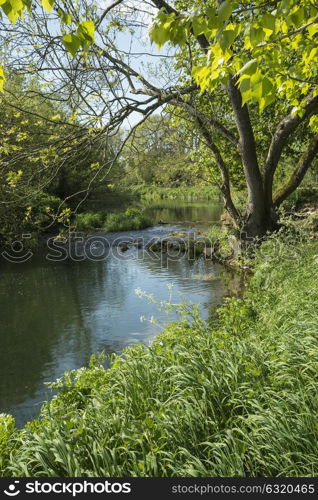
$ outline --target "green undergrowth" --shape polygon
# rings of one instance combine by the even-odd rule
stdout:
[[[149,186],[144,186],[140,185],[132,188],[132,192],[139,194],[143,199],[152,201],[159,200],[174,200],[178,199],[190,201],[201,200],[220,200],[220,192],[218,188],[214,186],[187,186],[171,187]]]
[[[105,211],[92,212],[92,211],[80,213],[76,216],[75,225],[77,230],[82,231],[87,231],[97,229],[102,229],[111,232],[135,230],[139,230],[154,225],[150,218],[145,216],[142,210],[134,208],[129,208],[124,211],[109,213]]]
[[[255,259],[255,270],[244,299],[228,299],[211,322],[203,322],[196,310],[180,305],[181,321],[170,325],[150,346],[137,345],[127,348],[122,356],[112,357],[111,369],[105,369],[100,357],[93,357],[89,367],[67,373],[53,385],[59,392],[52,402],[43,405],[40,418],[31,422],[21,431],[9,426],[9,431],[0,425],[0,449],[5,451],[1,471],[2,475],[17,476],[303,476],[316,476],[318,472],[318,307],[317,271],[318,245],[315,241],[304,242],[283,236],[272,238],[261,246]]]
[[[143,229],[149,227],[153,225],[153,221],[149,217],[145,216],[143,212],[140,209],[130,208],[123,212],[113,213],[108,215],[104,223],[104,228],[106,231],[110,231],[114,232],[119,231],[138,230]]]

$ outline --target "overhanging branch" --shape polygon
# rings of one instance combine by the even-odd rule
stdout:
[[[274,206],[279,207],[284,200],[297,189],[311,165],[318,152],[318,135],[317,134],[313,140],[310,143],[306,151],[302,156],[296,168],[287,183],[275,193],[274,198]]]
[[[290,113],[282,119],[278,125],[274,134],[269,148],[265,165],[264,176],[264,187],[268,201],[271,202],[272,193],[272,189],[274,174],[278,165],[283,149],[285,146],[292,133],[294,133],[300,124],[307,119],[313,114],[318,112],[318,96],[309,98],[304,104],[303,108],[304,112],[301,116],[295,113]]]

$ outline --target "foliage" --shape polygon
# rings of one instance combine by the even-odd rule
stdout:
[[[1,210],[0,215],[1,228],[0,245],[8,244],[15,239],[20,239],[22,232],[33,233],[35,237],[42,232],[56,232],[61,225],[69,223],[71,210],[80,202],[102,188],[104,199],[111,190],[105,182],[105,170],[119,142],[119,136],[107,142],[95,140],[93,132],[89,132],[72,118],[70,111],[64,106],[51,102],[35,77],[23,78],[14,74],[7,86],[7,92],[1,97],[2,117],[0,128],[1,149],[0,154],[0,178],[1,182],[0,195]],[[115,162],[112,171],[107,180],[114,181],[120,179],[120,164]]]
[[[131,185],[143,183],[147,185],[155,185],[165,187],[178,187],[195,185],[198,181],[196,171],[193,167],[194,162],[191,158],[190,154],[193,150],[193,145],[190,139],[179,126],[174,125],[173,120],[167,116],[162,117],[158,115],[153,115],[143,124],[137,128],[131,139],[126,145],[124,151],[124,159],[127,163],[126,168],[126,182]]]
[[[94,212],[88,211],[90,212],[85,212],[77,214],[75,221],[76,228],[81,231],[84,230],[94,229],[98,229],[102,227],[105,218],[105,214],[102,212]]]
[[[17,74],[37,74],[45,100],[59,105],[61,120],[80,128],[79,134],[90,138],[90,154],[95,153],[95,144],[104,145],[116,137],[121,142],[113,158],[126,161],[123,167],[127,183],[141,183],[168,186],[193,185],[196,178],[202,178],[220,188],[226,208],[237,225],[252,237],[260,237],[277,228],[280,204],[296,189],[313,166],[318,150],[317,120],[318,108],[317,79],[317,47],[318,25],[315,5],[309,0],[282,0],[272,3],[225,0],[195,0],[149,1],[146,6],[140,1],[117,2],[103,7],[92,0],[78,0],[75,6],[63,1],[59,5],[53,1],[21,2],[8,0],[1,7],[13,24],[8,35],[8,20],[1,21],[2,56]],[[113,164],[104,153],[101,158],[93,159],[91,169],[84,169],[87,183],[90,187],[89,175],[95,183],[97,172],[104,180]],[[154,19],[149,31],[151,41],[156,43],[162,54],[138,48],[150,18]],[[231,193],[233,187],[247,193],[243,211],[235,205]],[[55,144],[49,153],[63,164],[67,151],[57,151]],[[19,168],[7,179],[13,186],[19,179]],[[38,6],[22,20],[22,14],[27,6]],[[82,153],[83,143],[78,138],[74,146]],[[151,115],[164,108],[164,119]],[[128,51],[120,45],[130,39]],[[141,117],[140,122],[132,126],[137,115]],[[160,62],[152,65],[148,57]],[[175,47],[170,52],[167,43]]]
[[[142,213],[140,209],[128,208],[125,212],[121,212],[109,214],[106,218],[104,225],[104,230],[113,232],[133,230],[139,230],[153,225],[152,221]]]
[[[66,34],[62,38],[62,42],[71,55],[74,57],[81,47],[81,50],[86,54],[90,46],[94,43],[95,33],[95,26],[93,21],[89,20],[85,20],[74,24],[72,31]],[[32,9],[36,6],[36,2],[31,0],[3,0],[1,4],[2,13],[8,18],[11,23],[15,24],[20,17],[23,20],[25,12],[31,13]],[[56,9],[61,25],[61,31],[65,33],[65,25],[72,25],[74,21],[70,13],[61,8]],[[55,0],[41,0],[40,4],[43,9],[50,14],[56,3]],[[3,66],[0,66],[0,91],[2,93],[5,79]],[[62,6],[66,6],[65,1]]]
[[[140,185],[131,187],[132,192],[137,193],[141,196],[143,200],[175,200],[179,199],[186,200],[218,200],[220,195],[218,189],[213,186],[203,186],[199,185],[193,186],[180,186],[176,188],[163,187],[152,185],[146,186]]]
[[[299,189],[288,198],[284,203],[283,208],[288,211],[292,210],[296,210],[308,204],[313,204],[313,205],[317,204],[318,196],[317,186],[313,185],[310,187],[305,187]]]
[[[173,324],[148,347],[139,345],[126,349],[123,355],[112,357],[110,369],[104,369],[104,360],[95,357],[89,367],[67,373],[52,386],[59,391],[52,401],[43,406],[40,419],[30,423],[7,445],[13,453],[8,465],[2,470],[2,474],[14,476],[177,476],[254,476],[316,476],[318,471],[318,433],[316,419],[318,408],[318,380],[316,361],[318,355],[317,324],[317,242],[295,242],[295,237],[278,236],[272,238],[260,248],[256,261],[256,269],[244,299],[229,299],[219,313],[219,320],[207,325],[195,312],[192,321],[188,309],[181,322]]]
[[[229,78],[234,75],[238,77],[238,85],[241,91],[243,102],[257,102],[261,111],[279,96],[294,103],[295,113],[301,113],[303,96],[312,91],[316,92],[316,85],[318,49],[315,44],[318,27],[317,11],[311,0],[285,0],[270,5],[258,0],[251,6],[244,2],[226,0],[222,2],[209,2],[186,14],[178,15],[160,11],[150,31],[150,37],[160,47],[168,41],[175,45],[184,45],[190,33],[197,37],[203,35],[207,41],[207,52],[192,69],[192,76],[196,80],[202,91],[208,89],[212,92],[220,83],[226,85]],[[315,128],[316,119],[312,118],[311,123]]]
[[[208,237],[212,243],[214,249],[218,251],[219,255],[224,259],[232,255],[232,249],[229,243],[229,234],[224,231],[222,227],[216,225],[212,225],[208,232]]]
[[[0,477],[2,477],[2,472],[6,467],[9,462],[10,452],[15,446],[13,439],[16,438],[18,433],[15,427],[15,422],[13,417],[9,415],[5,414],[0,414]]]

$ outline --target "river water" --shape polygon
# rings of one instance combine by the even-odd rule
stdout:
[[[172,302],[181,302],[188,299],[199,305],[205,318],[222,300],[224,289],[220,267],[201,258],[189,261],[184,255],[173,260],[157,255],[151,255],[141,249],[130,247],[128,251],[112,254],[100,259],[47,259],[48,251],[44,249],[24,263],[9,263],[2,258],[0,268],[0,412],[14,414],[18,427],[38,414],[41,403],[50,395],[45,383],[60,377],[64,371],[86,365],[91,354],[102,351],[120,353],[125,346],[139,342],[148,344],[160,331],[160,327],[146,320],[141,321],[141,317],[154,317],[164,324],[175,319],[175,314],[168,316],[163,312],[158,311],[158,306],[138,296],[136,289],[152,294],[157,301],[168,300],[170,292],[169,288],[172,284]],[[114,240],[118,238],[131,240],[142,238],[147,241],[154,237],[164,236],[172,231],[183,229],[192,231],[218,221],[222,210],[219,204],[192,204],[169,202],[146,208],[155,221],[163,220],[169,224],[156,226],[142,231],[99,236]]]

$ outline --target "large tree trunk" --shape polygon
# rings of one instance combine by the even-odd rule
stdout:
[[[239,137],[239,146],[246,182],[248,194],[246,217],[242,226],[242,238],[248,238],[263,237],[271,223],[272,213],[269,207],[266,206],[262,175],[259,168],[254,135],[247,105],[242,105],[242,97],[233,77],[229,79],[228,92],[232,104]]]

